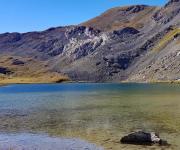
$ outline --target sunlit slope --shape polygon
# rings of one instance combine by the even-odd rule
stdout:
[[[17,33],[8,33],[0,34],[0,74],[1,82],[5,83],[6,82],[59,82],[68,80],[77,81],[100,82],[119,82],[123,81],[138,82],[170,82],[179,82],[180,78],[180,50],[179,46],[180,40],[180,0],[170,0],[165,6],[159,7],[141,5],[137,5],[112,8],[101,15],[97,17],[79,25],[52,28],[39,32]]]

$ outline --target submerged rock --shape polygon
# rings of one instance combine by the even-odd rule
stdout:
[[[139,132],[135,132],[123,137],[120,141],[122,144],[127,144],[142,145],[148,145],[159,144],[161,146],[167,146],[169,145],[167,141],[161,139],[157,133],[151,132],[149,133],[141,131],[137,131]]]

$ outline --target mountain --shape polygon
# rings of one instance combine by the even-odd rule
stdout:
[[[151,22],[151,18],[153,13],[155,13],[158,9],[159,8],[143,5],[134,5],[136,6],[119,7],[113,8],[109,10],[101,15],[93,19],[81,24],[82,25],[95,28],[104,31],[108,31],[119,30],[120,28],[129,27],[133,27],[137,29],[141,29],[142,28],[150,22]]]
[[[99,16],[86,22],[76,26],[71,26],[52,28],[41,32],[17,33],[5,33],[0,35],[0,82],[11,82],[15,83],[24,82],[60,82],[66,80],[100,82],[118,82],[122,81],[135,82],[180,81],[180,0],[171,0],[163,7],[154,7],[143,5],[138,5],[113,8]]]

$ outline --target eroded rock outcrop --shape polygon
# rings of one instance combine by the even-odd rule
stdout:
[[[11,71],[7,68],[3,67],[0,67],[0,74],[2,74],[7,75],[12,73],[12,71]]]

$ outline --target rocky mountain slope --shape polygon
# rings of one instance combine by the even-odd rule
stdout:
[[[0,35],[0,82],[8,80],[12,80],[18,78],[19,82],[23,81],[22,78],[30,79],[35,82],[41,81],[58,82],[69,79],[76,81],[107,82],[118,82],[122,81],[139,82],[162,81],[176,81],[180,80],[180,0],[171,0],[163,7],[153,7],[144,5],[140,5],[112,8],[98,17],[76,26],[72,26],[52,28],[42,32],[16,33],[5,33]]]

